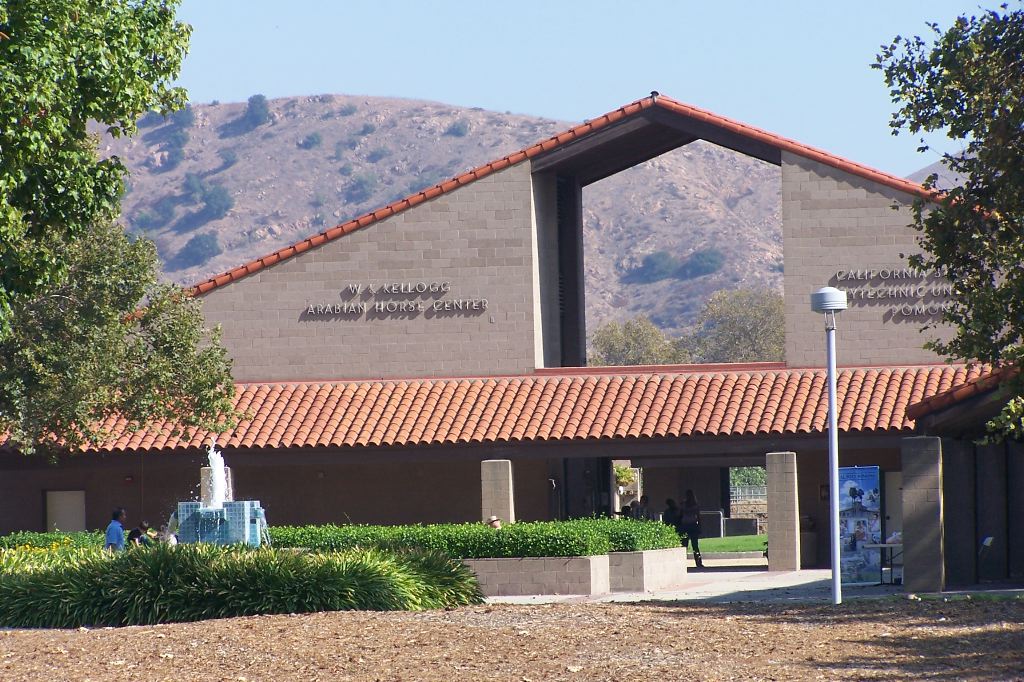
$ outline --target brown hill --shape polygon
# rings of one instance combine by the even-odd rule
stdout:
[[[122,207],[129,230],[150,236],[157,243],[168,277],[184,285],[225,270],[528,145],[572,125],[568,122],[411,100],[325,95],[270,100],[267,121],[255,127],[245,121],[245,103],[198,105],[170,119],[150,116],[131,140],[104,140],[104,154],[118,154],[133,172]],[[722,288],[781,287],[782,258],[778,168],[706,143],[694,143],[588,187],[584,193],[588,325],[591,329],[608,320],[646,314],[668,332],[677,333],[689,325],[709,295]],[[658,280],[644,258],[654,254],[661,265],[701,261],[698,268]]]

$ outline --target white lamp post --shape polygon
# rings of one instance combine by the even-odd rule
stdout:
[[[811,307],[814,312],[824,313],[826,325],[828,402],[828,427],[829,451],[831,554],[832,576],[832,595],[834,604],[840,604],[842,600],[841,589],[839,521],[839,487],[836,388],[835,313],[848,309],[846,293],[833,287],[824,287],[811,294]]]

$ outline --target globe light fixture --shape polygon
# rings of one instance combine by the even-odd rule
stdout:
[[[839,481],[836,394],[836,354],[835,345],[836,313],[848,309],[847,293],[833,287],[823,287],[811,294],[811,307],[814,312],[823,313],[825,318],[827,361],[828,407],[828,434],[829,450],[831,563],[832,569],[832,602],[837,605],[842,602],[840,562],[839,509]]]

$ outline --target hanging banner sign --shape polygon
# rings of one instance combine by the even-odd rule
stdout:
[[[876,548],[868,548],[864,546],[881,543],[881,514],[880,471],[878,466],[860,467],[839,467],[839,488],[840,562],[842,584],[878,583],[881,577],[880,554]]]

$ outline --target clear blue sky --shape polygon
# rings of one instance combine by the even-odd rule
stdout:
[[[475,2],[435,0],[184,0],[179,17],[193,25],[192,48],[180,78],[194,102],[243,101],[256,92],[271,97],[328,93],[405,97],[576,121],[591,118],[655,91],[902,176],[937,160],[938,153],[918,154],[914,137],[892,137],[888,124],[892,106],[880,72],[869,67],[880,45],[899,35],[926,35],[928,20],[946,27],[958,13],[978,11],[978,4],[945,0],[864,0],[860,3],[794,0],[775,2],[715,2],[620,0],[479,0]]]

